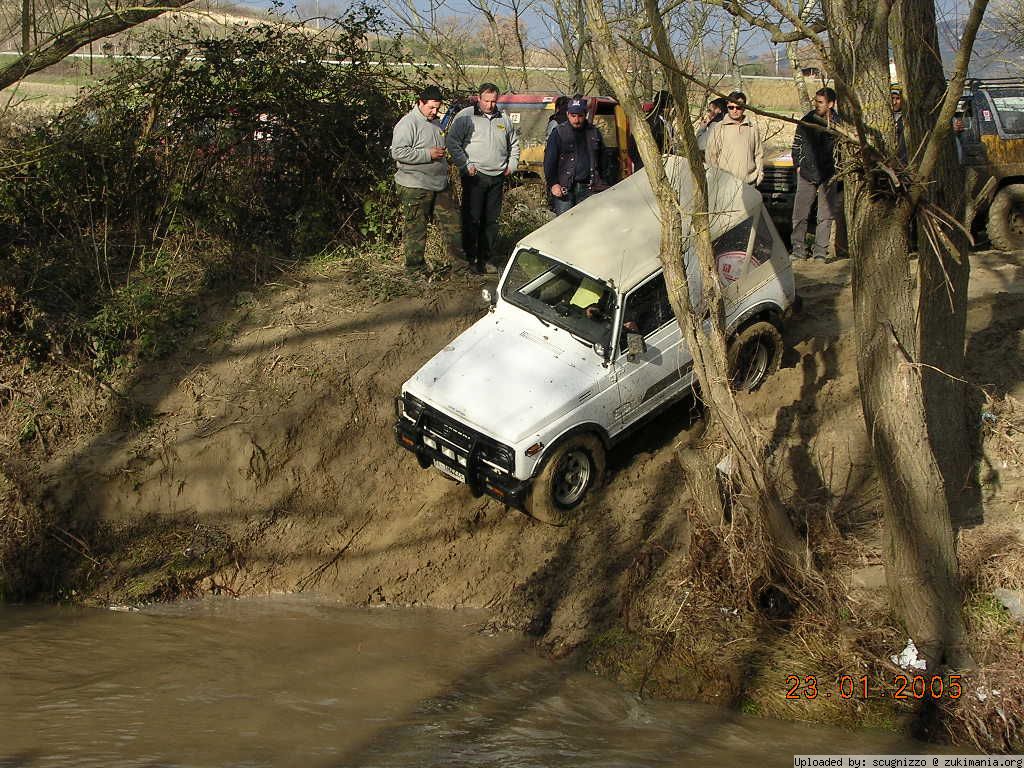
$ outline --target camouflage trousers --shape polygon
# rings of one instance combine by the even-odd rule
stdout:
[[[402,209],[405,263],[407,267],[422,266],[425,262],[424,255],[427,236],[427,225],[432,219],[441,232],[449,262],[453,263],[461,257],[460,236],[460,216],[448,189],[439,192],[396,185]]]

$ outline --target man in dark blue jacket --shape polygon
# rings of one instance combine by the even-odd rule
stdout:
[[[806,236],[810,211],[817,200],[817,224],[812,251],[812,258],[827,260],[833,220],[839,213],[839,196],[835,177],[835,136],[827,131],[801,124],[797,128],[792,149],[792,155],[798,174],[792,221],[792,255],[794,259],[807,258]],[[802,122],[824,128],[830,127],[839,119],[835,109],[836,92],[826,86],[815,93],[815,108],[803,117]]]
[[[588,107],[585,99],[573,98],[567,108],[567,120],[551,133],[546,144],[544,158],[544,170],[547,187],[552,199],[552,210],[558,215],[564,213],[594,193],[607,187],[600,166],[604,153],[604,143],[600,131],[587,120]]]

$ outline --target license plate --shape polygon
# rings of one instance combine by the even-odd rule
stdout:
[[[438,460],[434,460],[433,465],[436,468],[444,474],[460,482],[464,483],[466,482],[466,478],[464,474],[452,468]]]

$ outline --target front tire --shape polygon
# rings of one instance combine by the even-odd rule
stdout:
[[[733,337],[728,347],[728,359],[731,385],[734,390],[751,392],[756,390],[765,380],[779,369],[781,362],[783,343],[781,334],[774,324],[766,321],[760,321],[747,326]]]
[[[581,434],[569,437],[556,447],[545,461],[543,468],[533,483],[527,505],[527,512],[538,520],[556,525],[564,525],[567,521],[567,514],[580,505],[591,490],[603,484],[605,468],[605,451],[602,442],[594,434]]]
[[[987,234],[994,248],[1003,251],[1008,251],[1024,249],[1024,184],[1011,184],[1001,189],[995,196],[988,212]]]

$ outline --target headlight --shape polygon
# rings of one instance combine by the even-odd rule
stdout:
[[[412,396],[404,392],[400,399],[401,417],[415,423],[419,418],[423,410],[424,406],[423,402]]]
[[[500,444],[484,444],[480,450],[480,455],[482,460],[494,468],[507,473],[512,473],[514,469],[514,453],[511,448]]]

